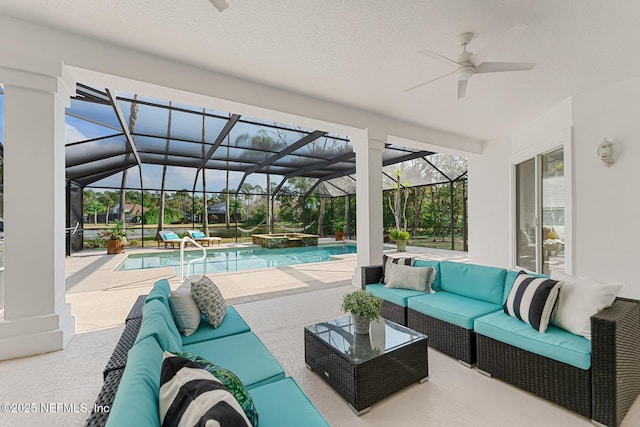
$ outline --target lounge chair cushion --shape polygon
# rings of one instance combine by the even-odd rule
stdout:
[[[206,237],[205,233],[200,231],[195,231],[191,233],[192,237],[193,238],[197,239],[204,238]]]
[[[174,232],[164,232],[163,235],[164,240],[180,240],[180,237]]]
[[[300,389],[297,384],[292,378],[290,377],[251,389],[251,394],[260,418],[260,425],[267,426],[285,426],[328,427],[329,425],[318,412],[305,394]],[[282,402],[286,402],[286,409],[282,407]]]
[[[252,331],[217,339],[213,342],[209,341],[183,345],[183,351],[196,354],[216,364],[234,372],[245,386],[249,389],[285,378],[284,370],[256,335]]]
[[[591,341],[585,338],[552,325],[548,326],[546,333],[542,334],[527,324],[506,314],[502,310],[476,319],[474,323],[474,328],[477,333],[536,354],[546,357],[586,370],[591,367]]]
[[[501,309],[500,305],[486,302],[443,291],[440,291],[433,294],[426,294],[422,296],[415,297],[408,300],[408,307],[423,314],[433,317],[469,330],[473,329],[474,321],[476,318]]]
[[[192,426],[199,425],[223,425],[244,426],[249,427],[251,424],[237,401],[220,380],[191,360],[165,352],[162,367],[160,383],[159,401],[160,419],[163,426],[176,425]]]
[[[191,283],[190,279],[186,279],[180,287],[170,293],[169,298],[169,302],[172,314],[174,318],[177,327],[180,333],[185,336],[190,336],[197,330],[200,325],[202,316],[200,311],[191,293]]]
[[[160,374],[163,357],[163,351],[154,337],[148,337],[138,342],[128,351],[128,360],[121,380],[118,387],[114,402],[111,407],[106,426],[124,427],[155,426],[160,426],[158,394],[160,386]]]
[[[191,283],[191,292],[196,303],[201,312],[206,316],[208,322],[216,329],[221,323],[226,313],[227,305],[219,289],[210,278],[206,276],[202,276],[199,280]]]
[[[233,335],[250,331],[250,328],[233,306],[228,306],[227,311],[220,325],[216,328],[209,324],[204,316],[201,317],[200,324],[196,331],[192,335],[186,336],[182,335],[182,341],[183,345],[206,341],[223,337]]]

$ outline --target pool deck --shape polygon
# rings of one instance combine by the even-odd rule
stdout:
[[[150,247],[148,248],[127,248],[125,253],[107,256],[104,249],[83,251],[66,258],[66,276],[67,302],[72,303],[72,312],[76,317],[77,331],[82,332],[122,325],[126,315],[138,296],[149,292],[155,281],[164,278],[168,279],[173,290],[181,284],[175,273],[174,267],[164,267],[126,271],[113,271],[128,254],[149,253],[167,253],[170,249]],[[211,275],[224,296],[231,305],[241,303],[350,284],[356,264],[356,254],[334,255],[335,261],[304,264],[282,267],[235,272],[219,273]],[[409,247],[410,253],[416,255],[426,255],[432,258],[467,260],[466,253]],[[244,248],[254,246],[250,242],[249,243],[223,244],[222,248]],[[320,244],[335,243],[332,238],[320,239]]]

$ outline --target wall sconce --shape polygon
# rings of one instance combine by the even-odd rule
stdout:
[[[613,163],[613,143],[606,138],[598,145],[597,153],[602,161],[605,167],[610,167]]]

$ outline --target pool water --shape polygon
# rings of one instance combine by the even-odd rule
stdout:
[[[350,244],[334,244],[317,246],[290,248],[280,248],[268,249],[260,247],[219,249],[207,249],[207,256],[205,260],[193,263],[189,274],[196,275],[258,269],[329,261],[333,255],[340,255],[356,253],[356,245]],[[134,270],[165,267],[174,267],[179,276],[179,250],[161,253],[145,254],[130,254],[115,270],[120,271]],[[202,257],[202,252],[198,250],[189,250],[184,253],[185,265],[190,260]]]

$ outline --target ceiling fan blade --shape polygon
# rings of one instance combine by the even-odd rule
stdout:
[[[468,80],[461,80],[459,81],[458,82],[458,90],[457,99],[460,99],[464,97],[465,96],[468,83]]]
[[[500,36],[489,45],[474,54],[470,59],[475,63],[480,63],[484,62],[484,58],[488,58],[502,46],[512,41],[526,31],[529,27],[528,25],[523,23],[519,23],[513,27],[508,30]]]
[[[524,71],[531,70],[535,67],[535,63],[504,62],[503,62],[484,62],[475,67],[475,73],[488,73],[497,72],[520,71]]]
[[[421,87],[438,80],[451,75],[455,72],[451,72],[446,74],[422,83],[404,90],[405,93]]]
[[[424,49],[419,51],[419,53],[440,61],[454,67],[460,67],[460,65],[455,61],[451,59],[441,55],[437,53],[427,49]]]
[[[226,0],[209,0],[212,5],[220,12],[222,12],[229,7],[228,2],[227,4]]]

